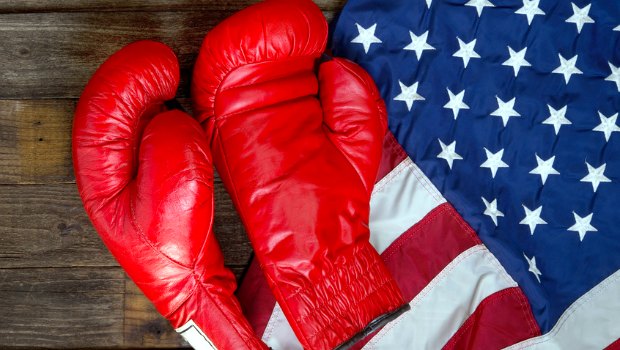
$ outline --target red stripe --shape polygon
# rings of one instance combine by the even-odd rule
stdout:
[[[386,176],[390,172],[399,164],[408,157],[408,156],[391,132],[388,131],[386,134],[383,145],[383,149],[382,158],[378,172],[377,177],[377,182]]]
[[[406,300],[410,301],[455,258],[466,250],[481,243],[475,232],[461,217],[451,205],[446,203],[435,208],[420,221],[396,239],[381,255],[400,287]],[[492,295],[484,300],[446,346],[451,349],[467,347],[474,345],[478,348],[497,348],[512,344],[539,334],[538,326],[535,322],[527,301],[519,288],[511,288]],[[254,260],[239,292],[239,297],[249,319],[257,334],[262,337],[275,305],[275,301],[257,264]],[[382,178],[407,157],[392,135],[388,134],[384,146],[384,155],[378,179]],[[360,349],[375,335],[372,334],[363,341],[356,344],[352,349]],[[506,334],[511,335],[510,339],[504,338]]]
[[[466,250],[481,243],[477,235],[461,217],[450,204],[444,203],[434,209],[421,220],[398,238],[383,252],[382,256],[388,268],[392,273],[400,287],[406,300],[411,300],[456,257]]]
[[[477,235],[464,221],[450,204],[444,203],[434,209],[419,222],[413,226],[393,242],[381,255],[390,271],[393,275],[402,291],[405,300],[410,301],[455,258],[466,250],[481,243]],[[371,334],[362,341],[356,344],[353,349],[361,349],[376,334]]]
[[[243,309],[244,314],[250,323],[256,334],[261,338],[263,334],[276,304],[276,300],[268,286],[267,282],[261,270],[257,259],[253,259],[241,286],[237,292],[237,296]]]
[[[620,350],[620,338],[613,343],[609,345],[609,346],[604,349],[606,350]]]
[[[531,311],[528,301],[520,288],[514,287],[497,292],[486,298],[482,302],[473,313],[444,347],[443,350],[462,349],[501,349],[533,337],[540,336],[540,330]]]

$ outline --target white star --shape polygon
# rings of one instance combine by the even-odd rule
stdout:
[[[380,39],[375,36],[375,32],[377,24],[374,24],[370,27],[366,29],[361,26],[357,23],[354,25],[356,25],[359,35],[350,42],[362,44],[366,53],[368,53],[371,45],[375,43],[383,43]]]
[[[491,202],[489,202],[483,197],[481,197],[486,207],[485,212],[484,210],[484,215],[490,216],[496,226],[498,225],[498,217],[504,217],[504,214],[500,211],[498,210],[497,205],[497,199],[495,199]]]
[[[540,0],[523,0],[523,7],[522,7],[515,12],[515,13],[520,14],[527,15],[528,25],[531,25],[531,23],[536,15],[545,15],[545,11],[544,13],[539,7]]]
[[[499,168],[509,168],[508,164],[502,161],[503,154],[505,149],[502,149],[495,154],[489,151],[488,149],[484,148],[487,158],[487,160],[479,167],[484,168],[489,168],[491,171],[493,179],[494,178]]]
[[[413,32],[409,31],[412,42],[403,49],[408,50],[415,51],[417,59],[420,60],[424,50],[435,50],[435,48],[427,43],[428,34],[429,32],[427,31],[419,36],[416,36]]]
[[[487,0],[469,0],[465,5],[465,6],[469,6],[476,7],[476,9],[478,16],[481,16],[481,13],[485,6],[486,7],[494,7],[495,5],[489,1]]]
[[[406,103],[408,109],[410,112],[414,101],[420,100],[422,101],[426,99],[417,93],[418,87],[419,82],[416,82],[410,86],[406,86],[399,79],[400,88],[402,92],[393,99],[397,101],[402,101]]]
[[[618,26],[614,28],[614,31],[620,31],[620,25],[618,25]]]
[[[541,281],[540,278],[541,274],[542,275],[541,271],[537,268],[536,263],[536,258],[533,256],[530,260],[524,253],[524,256],[528,263],[529,267],[528,271],[533,273],[540,284]]]
[[[502,63],[502,65],[507,66],[512,66],[514,71],[515,77],[517,76],[519,71],[521,67],[525,66],[526,67],[530,67],[531,65],[527,60],[526,62],[525,58],[527,47],[523,48],[520,52],[515,52],[512,48],[508,46],[509,53],[510,57],[509,59]]]
[[[608,142],[613,132],[620,132],[620,128],[616,124],[617,119],[619,114],[617,113],[609,117],[604,116],[599,110],[599,117],[601,122],[598,126],[593,129],[593,131],[599,131],[604,133],[606,141]]]
[[[502,118],[504,126],[505,127],[511,117],[522,117],[519,113],[514,110],[514,106],[516,101],[516,97],[507,102],[502,101],[497,95],[496,97],[498,104],[498,109],[491,113],[492,116],[497,116]]]
[[[567,85],[573,74],[583,74],[576,66],[576,62],[578,58],[578,55],[576,55],[572,58],[568,60],[564,58],[561,54],[558,54],[560,61],[560,66],[555,69],[552,73],[557,73],[563,75]]]
[[[453,110],[452,111],[454,116],[455,121],[461,109],[469,109],[469,106],[463,102],[465,90],[462,91],[456,95],[452,93],[450,89],[449,88],[447,89],[449,96],[449,102],[444,105],[444,108]]]
[[[599,168],[595,168],[586,162],[589,174],[580,180],[582,182],[591,182],[593,187],[594,192],[597,192],[598,187],[601,183],[608,182],[612,181],[603,174],[606,168],[606,163],[603,163]]]
[[[426,0],[427,7],[430,8],[432,3],[432,0]]]
[[[439,138],[438,140],[442,149],[442,152],[436,156],[439,158],[441,158],[446,160],[448,164],[451,170],[454,160],[462,160],[463,158],[458,154],[457,154],[455,150],[456,146],[456,141],[454,141],[449,145],[444,144]]]
[[[547,105],[550,113],[550,116],[542,123],[545,124],[554,125],[555,134],[557,135],[562,125],[570,125],[573,123],[565,117],[567,109],[567,105],[557,111],[549,105]]]
[[[471,58],[481,58],[474,50],[477,38],[468,43],[463,42],[460,38],[456,37],[459,43],[459,50],[454,53],[452,57],[459,57],[463,59],[464,67],[466,68]]]
[[[609,81],[616,83],[618,90],[619,93],[620,91],[620,66],[618,67],[614,66],[611,62],[608,62],[609,65],[611,70],[611,74],[604,80]]]
[[[581,9],[573,3],[571,3],[574,14],[565,21],[568,23],[572,23],[576,24],[578,33],[579,34],[585,23],[595,23],[595,21],[590,17],[588,15],[591,5],[591,3]]]
[[[553,168],[553,164],[556,156],[553,156],[547,160],[544,160],[537,155],[536,154],[536,159],[538,166],[529,172],[530,174],[539,175],[541,176],[542,184],[544,185],[549,175],[558,175],[560,174],[557,170]]]
[[[543,224],[547,224],[547,222],[540,218],[541,212],[543,207],[541,206],[535,210],[531,210],[524,205],[522,205],[525,211],[525,218],[519,223],[521,224],[528,225],[532,236],[533,235],[537,225]]]
[[[575,224],[568,229],[568,231],[573,231],[578,232],[580,237],[580,241],[584,241],[583,240],[585,236],[588,232],[597,232],[597,229],[591,225],[591,221],[593,216],[593,212],[587,216],[581,217],[574,212],[573,213],[575,221]]]

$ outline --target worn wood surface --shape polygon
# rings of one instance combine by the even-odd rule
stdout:
[[[164,42],[174,50],[178,57],[181,68],[181,81],[178,97],[189,97],[189,79],[194,61],[206,32],[224,18],[230,15],[235,11],[217,9],[198,11],[161,11],[143,12],[137,11],[115,12],[63,12],[0,14],[0,42],[2,46],[0,53],[0,99],[45,98],[78,98],[85,83],[100,64],[111,54],[130,42],[143,39],[148,39]],[[327,17],[332,17],[334,12],[325,12]]]
[[[178,94],[182,106],[191,111],[188,79],[203,36],[225,17],[257,1],[253,0],[43,0],[0,0],[0,349],[47,348],[174,348],[187,346],[124,273],[99,239],[84,211],[75,186],[71,157],[71,125],[76,102],[89,77],[109,55],[129,42],[142,39],[152,39],[162,41],[172,47],[179,57],[182,69],[182,81]],[[215,230],[224,252],[226,264],[240,277],[251,256],[251,248],[231,201],[217,177],[215,187],[216,210]],[[330,20],[346,0],[315,0]]]
[[[189,11],[200,10],[209,11],[218,10],[237,11],[252,4],[259,2],[259,0],[179,0],[175,1],[165,0],[93,0],[89,1],[79,0],[0,0],[0,13],[39,12],[84,12],[103,11],[107,12],[124,11],[138,11],[142,12],[157,11],[168,11],[172,10],[181,11]],[[330,12],[337,11],[342,8],[346,0],[314,0],[315,3],[325,11]]]

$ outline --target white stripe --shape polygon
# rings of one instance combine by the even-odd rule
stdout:
[[[375,185],[370,202],[370,242],[380,254],[395,241],[398,237],[428,214],[433,209],[446,201],[419,168],[409,158],[407,158]]]
[[[508,348],[509,349],[603,349],[620,338],[620,269],[600,283],[572,304],[562,315],[551,331],[545,335],[523,341]]]
[[[264,333],[262,339],[270,348],[280,350],[302,350],[303,348],[297,339],[290,325],[286,319],[279,304],[276,303]]]
[[[375,185],[371,198],[370,207],[370,242],[379,253],[383,252],[393,241],[428,214],[433,209],[446,201],[430,181],[414,163],[407,157]],[[301,345],[296,338],[292,329],[286,320],[280,306],[276,303],[262,338],[272,349],[302,349]]]
[[[175,328],[176,332],[180,333],[187,342],[196,350],[217,350],[211,341],[199,327],[195,324],[193,320],[190,320],[184,325],[176,329]]]
[[[517,285],[485,246],[479,245],[469,249],[458,256],[419,293],[410,303],[411,309],[396,320],[385,326],[363,349],[439,349],[443,347],[485,298],[497,292]]]

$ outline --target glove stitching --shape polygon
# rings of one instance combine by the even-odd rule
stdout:
[[[371,193],[374,185],[374,181],[370,181],[368,184],[364,181],[364,177],[359,170],[355,165],[356,162],[353,162],[348,153],[346,152],[333,141],[330,135],[326,135],[328,139],[345,157],[349,163],[353,168],[362,182],[363,186],[369,194]],[[356,72],[351,69],[347,66],[341,63],[339,59],[334,59],[333,62],[343,68],[357,79],[360,83],[366,87],[366,91],[373,97],[374,94],[372,89],[370,89],[369,84]],[[379,107],[380,106],[375,104],[378,113],[374,113],[374,117],[381,114]],[[373,180],[378,171],[380,164],[377,164],[374,176],[373,174]],[[368,125],[368,121],[374,121],[371,118],[362,124]],[[380,135],[379,138],[383,139]],[[359,129],[358,132],[362,132]],[[384,129],[383,136],[385,133]]]
[[[368,299],[376,294],[380,291],[384,289],[383,287],[391,283],[388,279],[377,286],[376,289],[372,290],[366,294],[363,298],[359,299],[356,303],[356,306],[358,306]],[[330,326],[336,322],[336,321],[340,321],[340,318],[334,318],[328,323],[323,327],[318,330],[312,334],[307,337],[311,338],[311,339],[316,337],[326,329],[332,327]],[[297,321],[300,322],[301,319]],[[363,329],[365,326],[361,328]],[[309,316],[308,314],[306,317]]]
[[[381,192],[390,184],[396,181],[398,176],[405,171],[410,170],[410,164],[405,160],[400,163],[389,173],[378,182],[375,185],[373,189],[373,194],[376,193]]]
[[[334,280],[338,279],[337,274],[341,271],[345,271],[349,269],[351,265],[347,264],[335,268],[327,278],[321,279],[323,280],[314,286],[313,290],[318,289],[329,282],[332,282],[331,276]],[[303,288],[301,288],[285,298],[286,301],[300,294],[305,291]],[[367,268],[369,269],[375,266],[379,263],[378,259]]]
[[[385,280],[366,293],[363,297],[355,301],[355,305],[359,305],[367,299],[381,290],[387,284],[391,284],[390,278],[385,278]],[[296,320],[298,324],[306,318],[314,314],[314,311],[324,308],[328,304],[330,300],[326,300],[326,301],[314,307],[303,316],[299,316]],[[332,325],[336,321],[341,319],[337,318],[338,319],[333,319],[327,324],[307,337],[313,338]],[[364,279],[356,279],[356,285],[358,286],[365,285],[369,277]],[[378,259],[365,270],[370,271],[382,262]],[[331,274],[331,276],[337,276],[337,271],[345,271],[351,266],[342,266],[340,269]],[[331,281],[328,277],[320,283],[314,290],[318,289],[323,285]],[[302,293],[299,290],[295,295]],[[362,276],[370,276],[359,273]],[[350,291],[356,288],[348,288]]]
[[[218,300],[214,299],[208,291],[204,283],[198,280],[197,279],[197,284],[201,286],[205,290],[205,294],[218,309],[220,312],[226,319],[240,339],[242,339],[249,348],[253,348],[250,343],[248,338],[242,336],[239,331],[237,323],[232,320],[231,319]],[[238,310],[242,316],[243,314],[239,308]]]
[[[167,260],[168,260],[172,263],[182,267],[188,270],[191,268],[177,262],[161,252],[158,248],[155,247],[149,239],[148,240],[143,231],[141,226],[137,223],[136,219],[134,202],[130,197],[129,201],[130,213],[130,221],[132,225],[142,240],[155,252],[159,255],[163,256]],[[186,297],[182,299],[176,303],[172,303],[170,309],[173,310],[162,316],[168,318],[172,314],[178,310],[190,297],[196,290],[198,286],[195,286]],[[182,279],[188,279],[192,274],[188,271],[187,275]],[[132,184],[136,184],[133,181]]]
[[[226,155],[227,154],[225,146],[221,139],[218,124],[218,119],[214,119],[214,131],[215,133],[214,137],[220,146],[220,153],[223,155],[222,160],[223,167],[225,168],[226,174],[225,172],[226,177],[231,178],[231,174]],[[260,254],[256,254],[256,257],[263,272],[269,283],[271,287],[272,291],[275,295],[276,299],[285,300],[285,299],[278,283],[274,282],[269,274],[264,272],[262,268],[264,265]],[[229,186],[232,192],[233,199],[234,203],[239,203],[236,205],[241,219],[245,224],[247,216],[244,213],[245,211],[237,193],[236,187],[233,181],[230,181]],[[244,224],[248,236],[251,242],[255,241],[251,238],[251,230]],[[280,307],[286,308],[289,314],[291,314],[288,304],[284,303]],[[292,329],[297,329],[297,333],[302,333],[297,325],[291,325]],[[310,342],[304,337],[304,339],[300,339],[307,344]],[[224,174],[219,174],[223,177]]]

